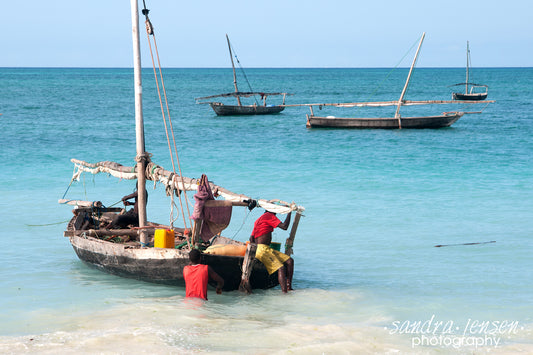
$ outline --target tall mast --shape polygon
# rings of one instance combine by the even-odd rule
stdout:
[[[466,70],[466,77],[465,86],[466,84],[465,90],[465,94],[468,94],[469,73],[469,64],[470,58],[469,45],[469,41],[467,41],[467,54],[466,59],[467,57]]]
[[[424,32],[419,43],[417,50],[410,69],[407,79],[398,102],[397,109],[396,108],[395,118],[397,118],[399,123],[399,128],[401,128],[401,122],[399,113],[403,100],[405,94],[407,90],[411,75],[417,60],[418,55],[423,41],[425,36],[425,32]]]
[[[146,180],[145,174],[146,156],[145,152],[144,131],[142,99],[141,61],[139,31],[139,17],[137,0],[131,0],[132,31],[133,47],[134,71],[134,84],[135,106],[136,141],[137,181],[138,203],[139,227],[143,227],[147,225],[146,202],[146,188],[145,184]],[[147,244],[147,234],[141,232],[141,245]]]
[[[233,73],[233,81],[235,89],[235,92],[238,93],[239,91],[237,86],[236,73],[233,58],[230,42],[228,35],[226,34],[227,41],[228,45],[229,52],[232,65]],[[237,96],[237,100],[240,107],[241,105],[240,98],[241,97]]]

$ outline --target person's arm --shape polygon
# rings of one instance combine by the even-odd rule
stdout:
[[[217,294],[221,294],[223,286],[224,286],[224,279],[220,276],[209,266],[208,269],[209,277],[215,281],[217,282],[216,292]]]
[[[136,191],[131,194],[127,195],[122,198],[123,203],[127,206],[129,205],[133,205],[134,204],[128,201],[133,198],[137,198],[138,194],[138,192]]]
[[[279,224],[278,225],[277,227],[284,230],[287,230],[290,223],[291,215],[292,211],[290,212],[289,212],[284,222]]]

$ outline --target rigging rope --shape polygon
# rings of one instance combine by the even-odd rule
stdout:
[[[244,69],[241,64],[233,47],[230,41],[230,45],[233,53],[238,65],[239,65],[239,69],[240,69],[245,79],[248,86],[250,92],[253,92],[253,90],[249,81],[244,70]],[[257,105],[259,105],[259,104],[255,95],[254,94],[254,99]]]
[[[31,227],[36,227],[49,226],[62,224],[66,223],[70,221],[70,219],[67,220],[53,223],[43,224],[25,224],[26,226]]]
[[[157,45],[154,30],[148,16],[149,11],[146,7],[145,0],[143,0],[143,4],[144,8],[142,12],[146,19],[146,24],[147,36],[157,89],[167,140],[174,175],[172,179],[172,187],[176,186],[174,180],[176,171],[170,137],[172,137],[173,146],[178,167],[179,175],[182,180],[182,185],[184,185],[183,179],[174,132],[165,88]],[[165,102],[166,112],[166,116],[165,116],[165,109],[163,105],[157,72],[159,72],[159,76],[161,81],[161,86]],[[157,59],[157,69],[156,69],[150,36],[152,36],[154,44],[154,48]],[[177,193],[182,211],[184,211],[181,193]],[[182,213],[184,225],[184,228],[188,228],[185,213]],[[171,205],[175,205],[174,200],[174,194],[171,193]],[[187,213],[190,220],[190,211],[188,206],[186,203]],[[188,201],[186,191],[183,191],[185,200]],[[174,221],[171,216],[171,228]],[[167,125],[167,121],[166,117],[168,117],[168,127]],[[170,135],[169,134],[169,127],[170,129]]]
[[[62,199],[65,199],[65,197],[67,194],[74,180],[76,180],[77,176],[78,177],[80,176],[74,173],[76,173],[76,166],[74,166],[74,169],[73,176],[67,188],[62,197]]]
[[[230,239],[234,240],[235,238],[240,232],[245,224],[246,221],[251,212],[251,210],[247,209],[245,209],[245,215],[242,223],[240,227],[239,228]]]
[[[413,68],[413,74],[414,72],[414,67],[415,69],[418,61],[418,55],[415,60],[415,61],[412,66]],[[417,40],[412,46],[409,50],[408,52],[410,52],[420,40]],[[412,80],[409,80],[408,84],[407,82],[406,94],[411,84]]]
[[[365,101],[368,102],[372,101],[371,99],[373,98],[378,91],[388,79],[392,74],[398,67],[417,44],[420,40],[416,40],[413,44],[406,52],[403,56],[396,64],[387,74],[384,79],[380,81],[378,85],[375,89],[368,97]],[[361,107],[356,107],[356,112],[357,112],[363,108]]]

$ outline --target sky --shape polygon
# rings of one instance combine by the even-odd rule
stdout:
[[[420,0],[374,0],[370,1],[352,0],[216,0],[179,1],[175,0],[145,0],[156,32],[156,39],[163,67],[193,68],[208,67],[218,68],[231,66],[225,36],[227,32],[242,65],[247,68],[260,67],[284,68],[379,67],[409,66],[413,54],[400,61],[426,31],[426,36],[418,61],[417,67],[464,67],[466,62],[466,41],[470,42],[472,67],[533,67],[533,1],[529,0]],[[53,0],[49,1],[18,0],[3,2],[1,9],[0,32],[0,67],[133,67],[130,4],[128,0]],[[143,55],[143,66],[152,66],[146,51],[146,35],[141,22],[141,39]]]

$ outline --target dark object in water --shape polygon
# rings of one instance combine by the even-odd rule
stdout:
[[[477,242],[463,243],[455,244],[439,245],[435,245],[435,247],[439,247],[454,246],[472,245],[487,244],[491,243],[495,243],[497,241],[488,241],[484,242]]]

